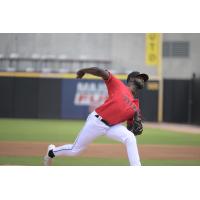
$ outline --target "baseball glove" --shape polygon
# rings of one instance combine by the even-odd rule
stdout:
[[[134,115],[134,116],[131,123],[127,123],[127,129],[132,132],[135,136],[140,135],[142,134],[143,130],[142,119],[140,110],[139,110],[135,112]]]

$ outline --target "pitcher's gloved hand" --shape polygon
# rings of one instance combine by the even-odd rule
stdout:
[[[132,122],[127,124],[127,129],[132,132],[135,136],[140,135],[142,134],[143,130],[142,119],[140,110],[136,111],[135,111],[134,115],[133,120]]]

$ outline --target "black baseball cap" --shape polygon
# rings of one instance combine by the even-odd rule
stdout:
[[[128,73],[127,82],[129,81],[131,77],[141,77],[144,81],[145,82],[149,80],[149,76],[147,74],[141,73],[137,71],[133,71],[135,72],[131,72],[129,75]]]

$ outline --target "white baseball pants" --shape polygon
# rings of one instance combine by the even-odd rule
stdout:
[[[98,114],[96,112],[92,112],[88,117],[85,124],[74,143],[75,144],[68,144],[54,148],[53,152],[55,156],[75,156],[77,155],[83,150],[94,140],[98,137],[104,135],[108,136],[107,137],[125,144],[127,151],[129,161],[131,166],[139,166],[141,165],[138,151],[136,139],[133,133],[132,133],[124,126],[120,124],[115,125],[110,127],[104,124],[100,119],[94,116]]]

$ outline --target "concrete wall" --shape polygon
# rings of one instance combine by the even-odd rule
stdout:
[[[141,33],[131,34],[124,33],[120,34],[113,34],[109,33],[103,34],[90,34],[86,33],[82,34],[42,34],[38,33],[36,34],[0,34],[0,54],[8,56],[12,53],[17,53],[22,56],[26,57],[30,57],[34,54],[45,55],[53,55],[57,56],[64,55],[70,59],[94,59],[111,61],[111,66],[105,66],[114,70],[112,71],[123,72],[128,72],[133,70],[137,70],[148,73],[153,76],[156,75],[156,68],[147,66],[145,64],[145,34]],[[200,47],[200,34],[183,34],[175,33],[177,34],[165,33],[163,36],[164,41],[187,41],[190,43],[189,58],[163,58],[164,77],[168,79],[190,79],[195,72],[200,78],[200,59],[199,55]],[[79,66],[86,67],[88,64]]]
[[[43,55],[54,55],[58,56],[64,54],[69,58],[73,58],[71,59],[85,57],[92,59],[106,59],[110,58],[111,35],[109,34],[50,34],[42,34],[38,33],[36,34],[0,34],[0,52],[8,56],[9,54],[14,52],[24,56],[30,56],[35,53]]]
[[[113,34],[112,41],[112,60],[113,66],[119,70],[124,71],[128,71],[134,69],[138,70],[143,71],[152,75],[156,75],[156,68],[152,67],[146,66],[145,61],[145,34]],[[163,36],[163,41],[185,41],[189,42],[189,57],[184,58],[164,57],[163,60],[163,71],[165,79],[190,79],[195,72],[197,76],[200,77],[200,55],[199,57],[200,49],[200,34],[182,34],[178,33],[174,34],[170,33],[164,33]]]
[[[200,34],[191,33],[189,34],[182,34],[178,33],[174,34],[170,33],[172,34],[164,34],[164,41],[189,41],[190,45],[189,50],[189,57],[187,58],[165,58],[163,59],[164,71],[164,77],[166,78],[175,79],[173,78],[187,79],[191,78],[193,73],[196,73],[197,77],[200,77]]]
[[[112,37],[112,64],[114,68],[121,72],[129,72],[134,70],[138,70],[153,75],[157,74],[156,73],[156,68],[154,67],[149,67],[145,65],[145,34],[139,33],[135,34],[131,34],[124,33],[120,34],[113,34]]]

